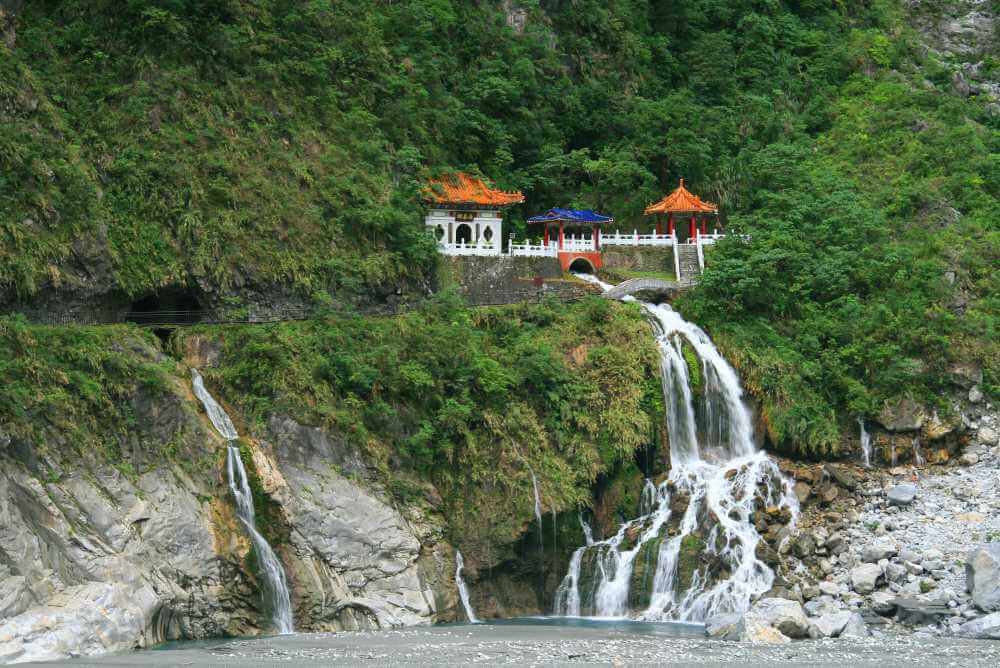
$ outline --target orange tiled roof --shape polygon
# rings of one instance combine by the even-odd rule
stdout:
[[[718,213],[718,207],[714,204],[703,200],[689,191],[684,186],[684,179],[681,178],[679,187],[656,203],[646,207],[645,214],[680,213]]]
[[[482,180],[463,173],[457,173],[453,175],[431,180],[424,192],[425,200],[437,204],[472,204],[482,206],[507,206],[524,202],[524,195],[519,192],[508,192],[490,189]]]

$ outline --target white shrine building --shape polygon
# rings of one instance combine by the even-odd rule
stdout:
[[[524,202],[524,195],[519,192],[507,192],[491,189],[481,180],[463,173],[431,181],[425,191],[425,200],[430,206],[424,223],[438,241],[440,252],[449,255],[502,255],[502,212],[505,208]]]

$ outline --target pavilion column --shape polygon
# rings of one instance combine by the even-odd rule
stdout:
[[[694,243],[696,236],[696,218],[693,214],[689,223],[689,234],[688,243]]]
[[[662,236],[662,214],[657,214],[656,225],[656,232],[657,236]]]
[[[672,213],[668,213],[668,234],[673,237],[675,233],[675,226]]]
[[[561,251],[563,247],[564,237],[564,230],[563,221],[559,221],[558,247]]]
[[[547,248],[549,243],[549,226],[547,222],[544,225],[543,242],[543,246]]]
[[[701,220],[701,235],[703,236],[707,234],[707,222],[705,217],[703,216]]]
[[[593,242],[594,250],[597,251],[600,249],[600,230],[598,225],[594,223],[593,228]]]

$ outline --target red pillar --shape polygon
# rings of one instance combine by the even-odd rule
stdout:
[[[656,221],[656,233],[658,236],[662,236],[662,214],[658,214]]]
[[[689,243],[693,243],[695,241],[696,233],[696,217],[692,216],[689,223]]]
[[[563,247],[564,235],[563,221],[560,221],[559,224],[558,247],[561,251]]]
[[[600,229],[598,225],[594,223],[593,230],[594,250],[599,252],[600,248]]]
[[[703,236],[707,234],[707,223],[705,217],[703,216],[701,220],[701,235]]]
[[[543,245],[548,248],[549,240],[549,227],[547,223],[544,223]]]
[[[672,212],[668,216],[668,235],[673,236],[675,232],[675,226]]]

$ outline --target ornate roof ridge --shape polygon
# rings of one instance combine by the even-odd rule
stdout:
[[[680,213],[718,213],[718,207],[713,203],[705,201],[685,188],[683,178],[681,178],[678,188],[657,202],[646,207],[645,214]]]
[[[424,191],[424,198],[428,201],[435,204],[471,204],[481,206],[508,206],[524,202],[524,196],[520,191],[509,192],[490,188],[483,180],[463,172],[457,172],[453,174],[431,179]]]

